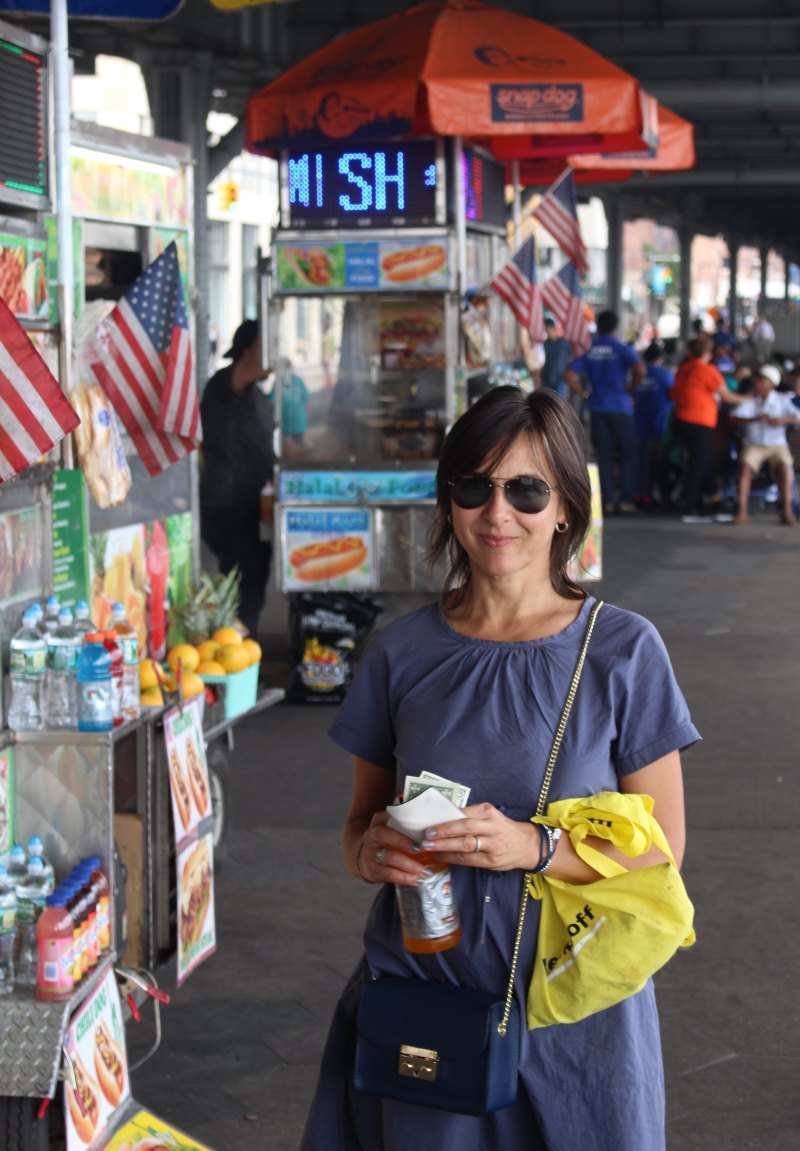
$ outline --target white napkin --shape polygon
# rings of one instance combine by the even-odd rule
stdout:
[[[438,824],[465,818],[463,811],[435,788],[428,788],[413,799],[403,803],[387,806],[386,810],[389,816],[388,826],[404,834],[416,842],[422,842],[425,830]]]

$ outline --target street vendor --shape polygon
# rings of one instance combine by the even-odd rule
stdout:
[[[240,618],[250,632],[255,634],[263,605],[271,560],[271,544],[260,539],[261,492],[273,473],[273,403],[259,384],[271,373],[262,366],[261,343],[257,321],[246,320],[236,329],[232,344],[224,356],[232,362],[212,375],[202,396],[203,458],[200,484],[201,530],[203,540],[218,559],[220,570],[225,574],[238,564],[241,574]]]

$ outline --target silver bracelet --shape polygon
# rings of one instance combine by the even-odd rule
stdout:
[[[544,863],[540,868],[538,874],[544,874],[550,867],[553,861],[557,845],[562,835],[562,829],[559,827],[553,828],[544,824],[549,843],[547,857]]]

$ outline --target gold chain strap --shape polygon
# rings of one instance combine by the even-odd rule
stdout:
[[[603,605],[603,601],[597,601],[591,611],[582,646],[552,745],[536,807],[535,815],[540,816],[544,813],[556,763],[581,678],[590,642],[597,617]],[[528,887],[531,876],[531,872],[524,872],[523,877],[518,921],[511,961],[503,1015],[497,1029],[499,1036],[503,1039],[506,1035],[513,1001],[514,987],[524,927],[528,897]]]

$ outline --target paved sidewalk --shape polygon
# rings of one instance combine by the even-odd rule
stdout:
[[[800,533],[763,520],[746,529],[651,520],[608,524],[605,598],[650,617],[662,631],[705,742],[685,757],[689,837],[685,876],[697,908],[698,946],[676,958],[657,979],[668,1080],[670,1151],[796,1151],[800,1144],[800,1036],[795,957],[800,939],[796,868],[800,789],[799,753],[800,617],[796,607],[800,562]],[[237,735],[233,789],[235,833],[217,884],[219,951],[173,998],[161,1052],[133,1078],[136,1098],[220,1151],[296,1151],[332,1007],[359,954],[359,934],[372,893],[344,876],[339,859],[339,828],[349,793],[350,763],[324,738],[333,710],[281,707],[243,725]]]

